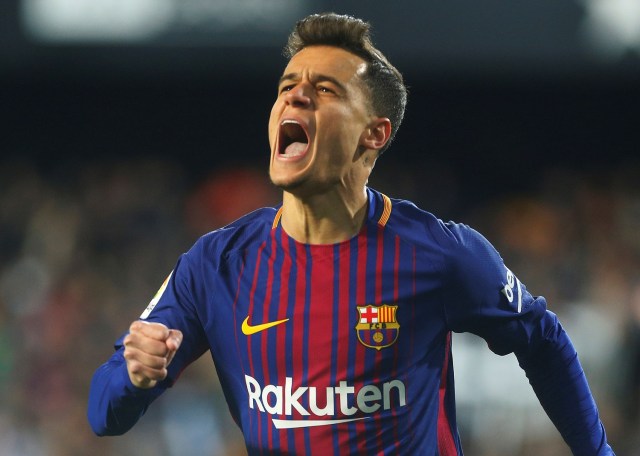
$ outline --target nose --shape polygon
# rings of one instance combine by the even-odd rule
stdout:
[[[295,107],[307,107],[311,105],[311,98],[308,96],[307,91],[305,84],[298,84],[287,92],[285,96],[285,102],[289,105]]]

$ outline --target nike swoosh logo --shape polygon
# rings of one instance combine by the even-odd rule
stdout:
[[[281,324],[289,320],[288,318],[286,319],[269,322],[261,324],[253,325],[248,324],[249,316],[247,316],[243,322],[241,328],[243,334],[248,336]]]

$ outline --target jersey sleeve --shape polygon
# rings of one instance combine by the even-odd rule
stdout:
[[[455,332],[471,332],[485,339],[491,350],[500,355],[514,353],[527,376],[544,409],[575,455],[601,456],[614,454],[607,442],[606,433],[599,417],[598,411],[574,347],[555,314],[547,310],[545,298],[532,296],[514,273],[507,268],[497,251],[482,235],[465,225],[447,224],[450,242],[446,250],[446,282],[444,300],[444,312],[448,327]]]
[[[100,436],[124,434],[135,424],[146,411],[149,405],[167,388],[159,383],[156,387],[149,389],[140,389],[133,385],[128,375],[125,361],[123,357],[123,349],[121,348],[114,353],[108,361],[98,368],[94,374],[91,382],[88,403],[87,415],[89,423],[94,433]]]
[[[532,336],[531,332],[546,311],[546,301],[541,297],[534,298],[514,273],[507,268],[495,248],[478,232],[465,225],[448,223],[446,227],[449,235],[448,242],[444,250],[444,311],[447,327],[456,332],[471,332],[484,338],[495,353],[502,355],[521,350],[525,350]]]
[[[149,322],[161,323],[171,329],[179,329],[183,335],[183,340],[171,363],[168,368],[166,383],[170,386],[175,382],[185,367],[198,358],[209,348],[199,311],[205,304],[204,278],[202,277],[201,256],[198,243],[189,252],[181,256],[175,267],[141,315],[139,319]]]
[[[140,389],[133,385],[129,378],[124,357],[123,336],[115,342],[115,352],[110,359],[96,370],[91,383],[88,404],[88,420],[94,432],[98,435],[119,435],[126,432],[144,415],[150,404],[175,382],[185,367],[204,353],[208,347],[202,326],[198,317],[197,306],[203,295],[196,284],[200,283],[197,276],[198,266],[198,254],[195,248],[181,257],[173,271],[165,281],[158,292],[140,316],[142,320],[161,323],[172,329],[179,329],[183,334],[183,340],[168,369],[168,377],[151,389]]]

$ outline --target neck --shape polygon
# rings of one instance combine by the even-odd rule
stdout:
[[[367,209],[367,198],[366,191],[363,187],[360,191],[347,195],[336,192],[301,198],[291,193],[285,191],[283,195],[283,209],[281,223],[287,234],[299,242],[307,244],[331,244],[350,239],[359,232],[365,220]]]

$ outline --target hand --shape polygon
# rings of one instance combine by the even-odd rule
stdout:
[[[183,339],[182,331],[174,329],[168,329],[164,324],[148,322],[138,320],[131,324],[129,333],[124,339],[124,357],[126,361],[128,373],[132,383],[137,387],[145,389],[152,388],[160,381],[166,378],[168,373],[167,368],[171,362]]]

